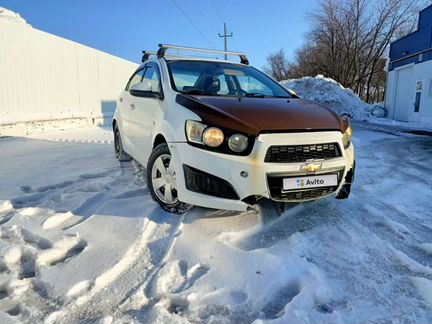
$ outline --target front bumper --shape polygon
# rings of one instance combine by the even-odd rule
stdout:
[[[211,208],[244,211],[250,206],[245,202],[252,196],[258,196],[280,201],[303,201],[317,199],[313,195],[307,194],[308,190],[298,191],[296,196],[292,191],[289,195],[278,190],[278,182],[285,177],[319,174],[338,173],[338,185],[320,196],[323,197],[338,193],[344,184],[347,172],[353,168],[354,162],[354,148],[352,143],[346,150],[343,149],[342,136],[341,132],[307,132],[303,133],[262,134],[256,139],[254,147],[249,156],[238,156],[218,153],[194,147],[186,143],[169,143],[169,147],[176,165],[178,196],[180,201],[192,204]],[[319,160],[320,170],[312,173],[304,172],[305,162],[275,163],[264,162],[268,147],[275,145],[300,145],[330,143],[338,142],[342,156],[325,160]],[[229,199],[191,191],[186,188],[186,181],[184,169],[185,165],[212,175],[224,180],[230,184],[236,193],[239,199]]]

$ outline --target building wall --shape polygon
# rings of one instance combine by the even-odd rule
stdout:
[[[387,117],[403,121],[414,121],[432,124],[432,61],[428,61],[418,64],[409,64],[389,71],[388,76],[386,98],[385,104],[388,111]],[[419,112],[414,112],[414,105],[417,91],[421,93],[420,98]],[[417,82],[422,82],[422,89],[418,91],[417,86]]]
[[[394,42],[390,46],[390,58],[387,85],[385,105],[388,112],[387,117],[402,121],[414,121],[432,124],[432,5],[431,5],[420,11],[417,30]],[[415,111],[415,103],[419,101],[418,111]],[[423,85],[421,89],[418,88],[419,84]]]
[[[7,19],[0,19],[0,125],[32,121],[111,117],[114,110],[116,98],[125,85],[128,79],[138,65],[126,60],[38,30],[23,22]]]

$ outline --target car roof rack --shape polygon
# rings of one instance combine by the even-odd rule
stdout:
[[[156,55],[160,58],[164,57],[167,50],[171,49],[189,51],[196,52],[211,53],[227,55],[238,56],[240,57],[240,61],[242,64],[249,65],[249,61],[245,53],[243,52],[234,52],[226,51],[211,49],[207,49],[191,47],[173,45],[163,44],[159,44],[159,49],[156,54],[152,52],[143,51],[143,59],[147,60],[150,54],[151,55]]]
[[[142,53],[143,55],[141,60],[143,63],[149,59],[149,56],[154,55],[156,56],[157,54],[157,52],[146,51],[142,51]]]

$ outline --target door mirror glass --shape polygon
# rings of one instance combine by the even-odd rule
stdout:
[[[130,94],[134,96],[141,97],[160,98],[160,94],[157,92],[153,92],[152,90],[152,86],[151,82],[147,80],[144,80],[140,82],[133,85],[129,90]]]

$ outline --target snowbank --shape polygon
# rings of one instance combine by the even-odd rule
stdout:
[[[292,79],[281,81],[281,84],[287,88],[295,91],[300,97],[316,101],[324,104],[335,110],[338,114],[347,113],[351,115],[355,119],[368,119],[371,117],[384,117],[385,113],[383,106],[379,104],[373,105],[365,103],[350,89],[344,88],[341,84],[330,78],[326,78],[322,75],[318,75],[315,77],[305,77],[298,79]]]
[[[0,19],[5,19],[19,23],[27,24],[26,20],[22,18],[19,14],[5,8],[1,7],[0,8]]]

